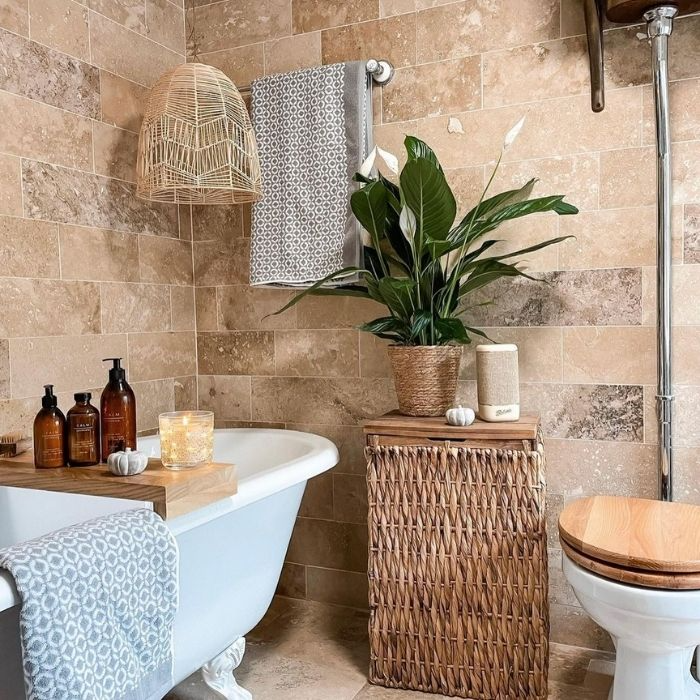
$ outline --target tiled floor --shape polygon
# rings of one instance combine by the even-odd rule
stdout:
[[[368,661],[367,636],[367,614],[358,610],[277,597],[259,626],[247,636],[247,649],[243,662],[235,674],[239,684],[251,691],[255,700],[436,700],[442,696],[405,691],[390,690],[366,684],[366,673]],[[610,682],[610,654],[553,644],[551,655],[549,700],[606,700]],[[196,672],[167,696],[165,700],[217,700],[218,696],[206,687]]]

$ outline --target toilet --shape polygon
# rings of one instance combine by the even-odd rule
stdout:
[[[559,519],[559,533],[563,554],[563,571],[583,608],[598,625],[610,633],[616,649],[616,668],[609,700],[687,700],[700,698],[700,686],[691,673],[691,662],[696,649],[700,644],[700,506],[623,497],[596,496],[575,501],[565,507]]]

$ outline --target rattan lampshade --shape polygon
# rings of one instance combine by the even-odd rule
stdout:
[[[139,197],[158,202],[205,204],[226,204],[256,201],[261,197],[261,177],[254,133],[243,99],[232,81],[219,69],[200,63],[188,63],[179,65],[162,76],[152,89],[140,131],[137,165],[137,193]]]

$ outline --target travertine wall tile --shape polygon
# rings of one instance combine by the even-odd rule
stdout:
[[[199,409],[214,411],[216,417],[220,419],[239,420],[251,420],[251,378],[246,376],[209,376],[203,375],[200,367],[198,381]]]
[[[0,7],[0,27],[7,29],[15,33],[27,36],[29,29],[28,6],[28,0],[5,0]]]
[[[221,241],[202,241],[193,243],[194,267],[194,278],[196,286],[206,286],[247,284],[249,276],[249,243],[241,238],[232,245]]]
[[[22,211],[21,163],[19,158],[4,154],[0,156],[0,215],[22,216]]]
[[[335,520],[342,522],[367,523],[368,506],[367,483],[365,475],[351,475],[339,473],[333,473],[333,516]]]
[[[262,331],[243,331],[239,332],[211,332],[199,333],[197,337],[197,353],[199,372],[203,374],[214,375],[223,375],[227,374],[240,375],[251,375],[274,374],[275,369],[274,344],[274,338],[272,332]]]
[[[192,243],[165,237],[140,235],[138,239],[139,243],[139,268],[141,281],[165,284],[184,285],[193,285]]]
[[[84,5],[73,0],[29,0],[30,28],[30,38],[36,41],[83,60],[90,60],[89,52],[88,11]]]
[[[184,11],[182,7],[178,7],[168,0],[146,0],[146,35],[154,41],[159,43],[180,54],[185,54]]]
[[[217,287],[195,287],[196,324],[197,331],[207,331],[218,330],[217,313]]]
[[[193,241],[218,241],[234,245],[241,244],[235,240],[244,235],[243,227],[245,206],[222,205],[212,206],[203,205],[192,207]]]
[[[418,62],[435,61],[507,47],[559,37],[559,0],[520,0],[516,12],[509,0],[471,0],[467,2],[457,2],[419,12],[417,27]]]
[[[272,40],[265,43],[264,50],[265,74],[272,74],[292,71],[319,65],[321,61],[321,32],[309,32],[309,33]]]
[[[0,399],[8,399],[10,396],[10,370],[9,347],[9,340],[0,340]]]
[[[116,75],[107,71],[99,71],[101,91],[101,102],[102,120],[107,123],[134,132],[138,132],[142,118],[148,89],[139,84]]]
[[[185,330],[192,331],[196,329],[195,314],[195,305],[194,288],[190,286],[172,286],[170,289],[171,296],[172,328],[175,331],[181,331]]]
[[[45,337],[41,338],[19,338],[10,340],[10,360],[12,368],[11,390],[13,398],[34,397],[41,396],[43,392],[42,385],[48,383],[54,384],[56,392],[77,392],[104,385],[107,369],[103,357],[127,357],[127,343],[125,335],[85,335],[80,336]]]
[[[298,518],[287,554],[288,561],[295,563],[350,571],[365,572],[367,563],[367,524],[354,524],[307,518]]]
[[[102,322],[103,332],[108,333],[161,332],[171,330],[171,316],[169,288],[164,285],[146,284],[102,283],[101,287],[102,313]]]
[[[307,580],[306,597],[310,600],[353,607],[366,608],[368,592],[368,579],[365,573],[339,571],[332,569],[307,566]]]
[[[696,106],[700,100],[700,79],[689,79],[671,82],[669,88],[670,106],[673,117],[671,127],[671,136],[673,141],[679,141],[694,140],[700,131],[700,118]],[[643,123],[643,143],[649,145],[655,145],[655,116],[652,90],[650,86],[643,91],[644,118]],[[674,47],[674,53],[678,50]]]
[[[209,53],[203,54],[201,61],[218,68],[228,76],[237,86],[242,87],[249,84],[254,80],[261,77],[265,74],[265,61],[262,42],[253,45],[221,50]],[[202,207],[207,209],[210,207]]]
[[[60,270],[60,260],[57,225],[46,222],[30,221],[15,217],[1,216],[0,221],[0,277],[58,278]]]
[[[218,325],[223,330],[250,330],[287,329],[295,326],[296,306],[279,315],[272,315],[283,307],[292,298],[293,292],[285,290],[252,287],[241,285],[216,287],[216,293],[218,297]],[[212,305],[216,312],[216,299]],[[213,322],[216,326],[216,316]]]
[[[61,250],[61,272],[64,279],[135,282],[139,281],[138,244],[138,237],[133,234],[94,228],[60,225],[59,231]]]
[[[292,0],[292,30],[294,34],[299,34],[342,25],[348,25],[379,18],[379,0],[359,0],[349,3],[344,0],[328,0],[320,4],[315,0]]]
[[[314,331],[304,330],[279,330],[274,333],[275,357],[275,373],[281,376],[350,377],[359,375],[359,339],[357,331],[318,330]]]
[[[132,386],[135,393],[137,405],[137,431],[153,430],[158,428],[158,417],[160,413],[175,410],[175,379],[163,379],[151,381],[134,382]]]
[[[97,118],[100,110],[99,72],[95,67],[55,50],[6,31],[0,29],[0,89],[20,95],[88,117]]]
[[[380,0],[380,16],[385,17],[412,12],[416,9],[416,0]]]
[[[333,519],[333,474],[326,472],[310,479],[307,483],[299,510],[298,516],[303,517],[329,519]]]
[[[145,0],[87,0],[87,4],[89,8],[120,24],[129,29],[144,34],[146,27],[146,13]]]
[[[136,164],[138,137],[133,132],[113,127],[96,121],[93,125],[94,159],[94,167],[97,174],[132,182],[136,181]]]
[[[564,37],[581,34],[585,34],[586,30],[585,24],[585,20],[582,3],[577,0],[561,0],[561,35]]]
[[[183,376],[196,373],[195,335],[191,332],[173,332],[169,333],[130,333],[128,338],[129,367],[133,381],[140,381],[165,378],[175,376]]]

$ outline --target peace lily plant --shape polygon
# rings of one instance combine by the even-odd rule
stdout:
[[[438,415],[454,400],[461,351],[460,346],[471,342],[471,336],[487,336],[464,319],[473,293],[500,278],[520,276],[533,279],[515,258],[561,242],[567,237],[555,237],[513,252],[486,255],[500,240],[486,236],[505,222],[537,213],[576,214],[579,209],[564,201],[565,194],[530,198],[537,179],[532,179],[519,188],[487,196],[504,154],[523,126],[524,117],[506,135],[504,146],[478,203],[456,222],[457,203],[437,157],[428,145],[412,135],[404,138],[407,160],[400,172],[397,157],[376,147],[354,178],[362,186],[351,195],[351,209],[366,233],[364,241],[364,267],[347,267],[334,272],[298,294],[277,313],[281,313],[308,295],[349,296],[371,299],[387,307],[387,314],[361,325],[360,329],[392,342],[390,350],[401,410],[414,415]],[[337,287],[325,286],[355,272],[359,282]],[[378,173],[374,166],[378,155],[398,181]]]

